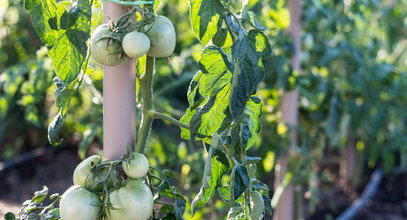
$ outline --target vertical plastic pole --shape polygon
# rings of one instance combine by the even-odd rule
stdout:
[[[135,127],[135,109],[136,105],[135,100],[135,68],[134,61],[130,59],[120,65],[112,67],[104,66],[103,85],[103,152],[105,157],[109,159],[118,159],[125,151],[126,153],[128,147],[134,147]],[[115,3],[109,2],[103,2],[103,18],[105,23],[110,19],[116,19],[126,12],[124,7]]]
[[[292,37],[295,49],[291,64],[294,70],[300,73],[301,71],[300,64],[301,42],[301,24],[300,20],[301,16],[301,0],[288,0],[288,8],[290,12],[290,18],[291,22],[287,32]],[[282,121],[291,128],[290,147],[291,148],[297,147],[298,141],[297,133],[298,119],[298,109],[297,105],[298,97],[298,90],[283,93],[281,110],[282,112]],[[274,214],[274,220],[293,220],[295,215],[294,186],[291,185],[286,188],[279,201]],[[282,182],[286,173],[286,169],[288,161],[288,155],[286,155],[277,161],[275,180],[275,186],[278,187]],[[299,212],[297,216],[302,216]]]

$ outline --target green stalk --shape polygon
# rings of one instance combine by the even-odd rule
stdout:
[[[140,89],[142,94],[143,107],[142,114],[142,120],[140,128],[137,135],[136,152],[144,153],[152,123],[153,119],[152,112],[154,112],[152,84],[154,67],[155,59],[154,57],[147,56],[145,73],[139,78]]]
[[[173,124],[183,128],[190,129],[189,125],[186,124],[181,122],[176,119],[164,114],[157,112],[152,112],[152,118],[156,119],[160,119],[166,121],[167,121]]]

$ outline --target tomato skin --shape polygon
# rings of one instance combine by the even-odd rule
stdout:
[[[142,177],[146,175],[149,169],[149,163],[147,159],[144,155],[139,153],[133,152],[132,155],[132,159],[123,162],[122,167],[127,176],[131,178],[138,178]]]
[[[104,161],[108,160],[99,155],[94,155],[87,158],[77,165],[77,166],[74,171],[73,176],[73,181],[74,185],[78,185],[83,187],[87,186],[86,187],[93,192],[98,192],[103,190],[103,183],[97,183],[104,179],[108,171],[107,169],[103,169],[102,171],[97,173],[97,175],[93,174],[91,170],[92,166],[92,162],[94,164],[101,163],[99,162]],[[108,178],[108,185],[112,184],[112,180]]]
[[[108,39],[100,39],[105,35],[111,33],[106,24],[104,24],[96,28],[91,37],[90,46],[91,55],[93,59],[100,64],[108,66],[115,66],[120,64],[124,62],[126,58],[121,56],[122,49],[120,43],[116,41],[112,41],[112,43],[108,46]]]
[[[151,24],[144,26],[145,33],[149,38],[151,42],[151,47],[147,54],[150,56],[158,58],[167,57],[171,55],[174,51],[176,44],[176,35],[174,26],[168,18],[164,16],[156,16],[155,21]]]
[[[148,52],[150,48],[150,39],[144,34],[140,32],[136,31],[132,31],[132,32],[127,33],[124,37],[122,41],[122,47],[127,56],[136,59],[142,56]]]
[[[87,158],[77,165],[77,166],[74,171],[73,176],[73,181],[74,185],[85,186],[86,181],[90,181],[92,178],[91,166],[92,162],[95,164],[101,161],[102,161],[102,157],[98,155],[94,155]]]
[[[114,191],[109,194],[109,201],[111,202],[112,208],[109,210],[107,219],[112,220],[147,220],[151,216],[153,209],[154,203],[152,194],[148,186],[142,182],[137,180],[131,180],[125,186]]]
[[[94,194],[82,187],[76,185],[69,188],[62,196],[60,203],[60,215],[62,220],[95,220],[98,218],[100,210],[101,210],[101,206],[94,205],[101,202],[98,196]]]

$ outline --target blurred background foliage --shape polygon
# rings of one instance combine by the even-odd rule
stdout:
[[[343,151],[350,144],[354,146],[357,156],[357,167],[356,182],[366,178],[371,169],[379,166],[388,171],[407,168],[407,92],[407,18],[407,0],[357,0],[307,0],[303,1],[301,73],[293,72],[290,63],[293,46],[285,31],[289,24],[289,15],[285,0],[251,0],[248,7],[257,13],[260,21],[268,29],[267,33],[275,56],[266,66],[266,78],[257,92],[263,101],[263,130],[255,146],[249,153],[263,158],[258,175],[272,187],[274,165],[277,158],[288,154],[290,173],[294,175],[293,183],[302,186],[311,204],[317,204],[321,184],[335,183],[335,173],[327,168],[327,164],[338,166],[344,158]],[[24,9],[22,0],[3,0],[0,4],[0,160],[7,160],[25,152],[48,145],[47,125],[56,113],[53,79],[54,75],[45,49],[35,33]],[[157,59],[154,85],[156,109],[180,118],[187,107],[186,94],[189,82],[198,68],[197,64],[203,47],[196,39],[191,29],[187,0],[161,0],[156,3],[157,13],[167,16],[174,22],[177,34],[177,45],[174,55],[167,59]],[[76,148],[81,158],[101,150],[102,138],[102,68],[92,62],[92,69],[85,75],[84,82],[73,100],[61,135],[64,139],[63,147]],[[147,153],[152,165],[175,171],[177,183],[191,201],[199,190],[203,165],[206,154],[202,144],[183,140],[179,137],[179,128],[156,120]],[[281,122],[280,101],[282,91],[296,89],[300,92],[299,107],[299,147],[288,151],[288,135],[290,128]],[[218,198],[195,214],[194,219],[210,219],[218,219],[228,210]],[[94,27],[101,21],[100,3],[95,4],[99,7],[94,9]]]

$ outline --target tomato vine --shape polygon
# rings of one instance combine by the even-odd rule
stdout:
[[[271,58],[272,52],[268,39],[263,33],[265,29],[260,23],[254,13],[245,9],[249,1],[244,1],[241,6],[232,1],[208,0],[190,0],[192,27],[197,37],[206,48],[202,52],[199,64],[199,70],[191,81],[188,92],[189,107],[180,121],[155,110],[152,86],[155,58],[146,54],[145,62],[139,62],[138,65],[145,65],[144,74],[137,74],[142,98],[142,117],[135,148],[137,152],[144,153],[153,120],[158,119],[165,120],[181,128],[181,135],[184,139],[199,140],[203,141],[208,153],[200,191],[192,203],[192,212],[207,203],[216,191],[231,208],[227,219],[262,219],[265,212],[271,213],[270,199],[268,186],[255,178],[256,164],[261,158],[248,156],[246,151],[254,145],[256,136],[261,130],[260,118],[262,105],[261,101],[256,95],[257,86],[263,80],[265,72],[263,63]],[[56,73],[57,98],[56,105],[61,109],[49,127],[49,141],[57,145],[61,140],[57,137],[76,87],[80,86],[86,73],[90,55],[87,43],[90,36],[93,1],[79,0],[75,2],[48,0],[25,0],[25,7],[31,14],[34,27],[47,48]],[[112,41],[120,42],[129,27],[142,31],[144,26],[153,22],[150,15],[153,11],[153,5],[145,5],[144,7],[134,6],[131,10],[109,26],[112,32],[105,37]],[[159,192],[169,192],[174,198],[184,200],[178,190],[168,183]],[[221,186],[221,178],[226,175],[230,176],[229,185]],[[151,187],[151,179],[164,180],[150,173],[147,179]],[[137,11],[142,18],[135,23],[132,19]],[[176,207],[177,219],[182,219],[182,212]]]

